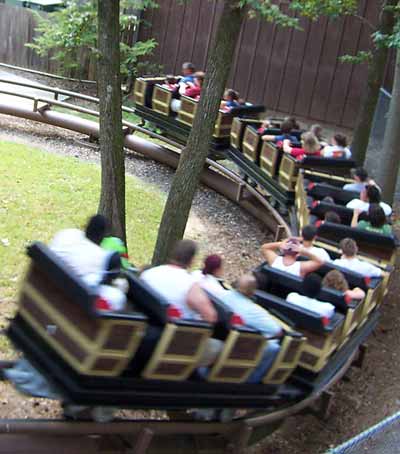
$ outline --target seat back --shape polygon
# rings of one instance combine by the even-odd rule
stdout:
[[[260,167],[268,176],[273,177],[277,174],[277,170],[279,166],[281,155],[282,157],[282,152],[279,151],[275,145],[269,142],[265,141],[261,145],[260,160]]]
[[[242,150],[242,144],[244,132],[247,125],[250,124],[254,126],[252,127],[258,128],[261,124],[259,120],[236,117],[234,117],[232,123],[230,135],[230,145],[239,150]]]
[[[330,250],[340,252],[339,244],[341,240],[348,237],[354,239],[357,243],[360,252],[367,260],[384,267],[389,264],[393,265],[396,257],[396,250],[398,246],[398,239],[394,236],[369,232],[365,230],[354,228],[346,225],[324,222],[318,228],[318,239],[317,243]]]
[[[288,191],[294,191],[297,180],[298,172],[298,165],[296,162],[296,160],[289,155],[284,153],[282,157],[281,162],[279,168],[279,183],[281,187]]]
[[[337,158],[327,158],[309,155],[304,157],[301,161],[299,161],[301,168],[307,169],[311,169],[315,171],[319,170],[327,173],[331,173],[334,175],[339,175],[347,177],[351,177],[351,171],[356,165],[355,161],[351,159]]]
[[[256,129],[251,125],[247,125],[244,133],[242,145],[242,151],[245,157],[254,162],[258,163],[259,159],[259,155],[261,146],[261,137],[258,133]]]
[[[152,106],[151,102],[153,93],[154,85],[158,83],[162,83],[165,79],[164,77],[140,77],[135,80],[133,95],[134,103],[136,104],[151,108]]]
[[[315,199],[311,204],[310,210],[310,214],[315,216],[319,218],[319,219],[323,219],[325,215],[328,211],[332,211],[338,214],[340,217],[342,224],[349,225],[351,224],[353,214],[353,210],[349,209],[342,205],[320,201]]]
[[[311,224],[310,223],[309,209],[307,203],[307,196],[306,192],[304,188],[304,179],[303,172],[300,172],[296,183],[295,192],[295,203],[298,225],[300,231],[304,226]]]
[[[56,353],[77,372],[87,375],[115,376],[119,374],[133,357],[143,337],[148,319],[141,313],[111,313],[95,314],[94,309],[96,293],[72,272],[67,265],[42,243],[35,243],[28,249],[32,262],[22,285],[17,312]]]
[[[214,132],[213,136],[217,138],[226,138],[230,136],[232,123],[234,118],[232,113],[230,112],[224,112],[220,110],[218,113],[217,119],[215,125]]]
[[[163,115],[169,116],[171,112],[170,106],[173,95],[173,92],[167,88],[163,87],[157,83],[154,87],[152,98],[152,106],[153,110]]]
[[[306,190],[308,195],[315,199],[319,200],[324,198],[328,196],[333,198],[336,204],[345,205],[352,200],[359,197],[359,193],[350,191],[346,191],[336,186],[326,183],[316,183],[311,181],[307,185]]]
[[[194,118],[197,111],[198,102],[194,99],[186,96],[181,96],[181,105],[180,109],[178,113],[178,120],[187,125],[192,126],[193,124]]]

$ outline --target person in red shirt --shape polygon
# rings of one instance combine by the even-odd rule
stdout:
[[[189,97],[193,98],[197,100],[199,99],[204,79],[205,75],[204,72],[199,71],[194,74],[194,84],[190,83],[186,84],[188,85],[186,89],[184,94]]]
[[[283,140],[283,151],[300,160],[305,156],[321,156],[321,146],[317,138],[312,132],[307,132],[302,135],[301,143],[302,141],[302,147],[300,148],[292,147],[290,144],[290,140]]]

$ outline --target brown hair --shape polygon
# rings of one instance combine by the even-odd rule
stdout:
[[[188,268],[192,263],[193,259],[197,252],[197,243],[191,240],[185,239],[177,242],[172,252],[170,261],[174,264],[180,266],[184,268]]]
[[[339,244],[340,248],[345,256],[352,257],[356,255],[358,251],[357,243],[352,239],[350,238],[346,238],[342,240],[341,240]]]
[[[311,132],[304,132],[301,137],[303,144],[303,148],[306,152],[311,154],[315,153],[319,150],[321,149],[320,144],[316,136]]]
[[[341,271],[337,270],[330,270],[324,277],[322,281],[323,288],[324,287],[331,288],[339,291],[344,293],[345,292],[349,289],[348,283],[345,277]]]
[[[335,141],[337,145],[345,148],[348,145],[346,136],[342,134],[338,133],[333,136]]]

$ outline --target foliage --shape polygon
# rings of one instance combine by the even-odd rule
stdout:
[[[352,56],[353,55],[344,55],[340,57],[339,58],[340,61],[344,63],[360,64],[365,62],[369,63],[372,59],[372,52],[370,51],[359,51],[356,55]]]
[[[90,1],[84,2],[77,0],[69,0],[66,7],[43,17],[36,12],[38,24],[35,31],[39,33],[32,44],[26,44],[37,51],[39,55],[44,56],[52,52],[52,58],[60,62],[62,69],[78,69],[80,64],[78,56],[80,51],[86,50],[92,58],[97,55],[97,2]],[[139,57],[149,54],[158,45],[154,39],[143,42],[137,42],[131,47],[121,41],[121,72],[124,76],[133,71]],[[134,30],[140,22],[137,16],[130,12],[134,10],[157,7],[156,3],[152,0],[120,0],[120,7],[121,11],[120,16],[121,37],[125,34]]]
[[[340,16],[353,14],[356,12],[358,3],[357,0],[292,0],[290,4],[290,8],[299,12],[303,16],[316,20],[320,16],[327,16],[331,18],[335,18]]]

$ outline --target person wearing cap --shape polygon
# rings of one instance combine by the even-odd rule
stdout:
[[[302,246],[299,240],[295,238],[289,238],[283,241],[263,244],[261,248],[263,256],[271,267],[300,277],[303,277],[309,273],[313,272],[320,268],[324,263],[324,260],[314,254]],[[300,255],[310,258],[306,261],[297,261],[297,259]],[[277,253],[278,249],[282,250],[282,256]]]
[[[369,181],[369,178],[367,170],[362,167],[358,167],[352,172],[353,174],[354,183],[345,184],[343,187],[343,190],[354,192],[359,192],[359,193],[364,190]]]
[[[221,256],[216,254],[213,254],[206,257],[202,270],[195,270],[192,274],[195,278],[199,284],[201,288],[208,292],[212,295],[218,297],[223,294],[227,291],[224,287],[222,283],[223,273],[223,260]]]

